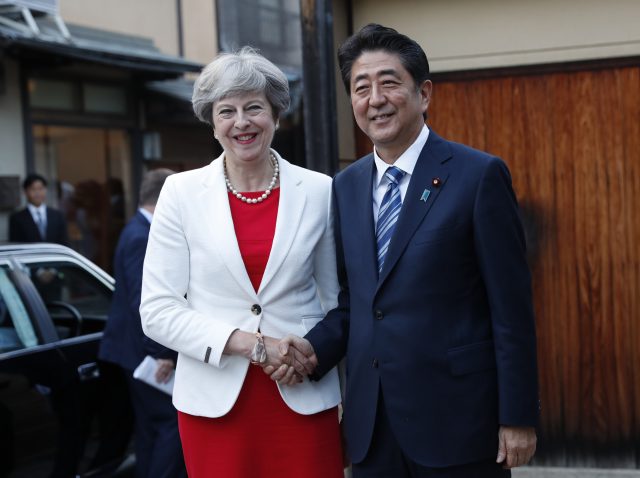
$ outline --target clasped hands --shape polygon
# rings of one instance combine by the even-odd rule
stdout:
[[[264,372],[271,377],[271,379],[283,385],[292,385],[302,382],[304,377],[313,373],[318,363],[316,355],[310,342],[303,338],[293,335],[288,335],[280,340],[270,337],[264,337],[264,342],[267,353],[267,359],[265,363],[261,364]]]

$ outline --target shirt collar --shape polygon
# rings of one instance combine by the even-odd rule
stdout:
[[[151,213],[147,210],[143,208],[138,208],[138,211],[147,219],[150,224],[152,221],[153,214]]]
[[[393,165],[404,171],[406,175],[410,177],[412,174],[419,156],[427,141],[429,134],[429,130],[425,123],[416,140],[400,155]],[[377,171],[375,185],[379,186],[387,169],[390,165],[384,162],[378,155],[374,146],[374,160]]]
[[[30,203],[27,203],[27,207],[31,214],[34,215],[38,213],[38,212],[42,215],[46,215],[46,204],[44,203],[43,202],[40,206],[36,206]]]

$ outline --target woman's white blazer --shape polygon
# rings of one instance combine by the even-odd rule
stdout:
[[[259,290],[255,292],[245,268],[236,239],[223,172],[223,155],[205,167],[167,177],[154,213],[144,265],[140,312],[144,333],[159,343],[179,352],[172,403],[179,410],[196,416],[219,417],[229,412],[238,397],[250,363],[245,357],[221,354],[231,333],[237,329],[279,338],[290,333],[302,336],[324,317],[325,312],[336,306],[338,289],[331,209],[331,180],[328,176],[290,164],[274,152],[280,164],[280,197],[273,245]],[[291,409],[302,414],[312,414],[336,406],[340,401],[338,374],[335,369],[318,382],[308,381],[292,386],[278,386],[282,398]]]

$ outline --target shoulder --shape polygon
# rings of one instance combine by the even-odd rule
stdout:
[[[502,159],[488,152],[480,150],[464,144],[447,140],[437,137],[438,141],[442,142],[449,151],[449,155],[459,170],[465,170],[469,172],[484,175],[488,171],[495,171],[500,170],[508,172],[508,168]]]
[[[373,166],[373,153],[369,153],[353,162],[337,174],[334,181],[338,184],[351,181],[360,178],[364,175],[371,174]]]
[[[46,209],[47,213],[48,216],[63,219],[63,213],[59,210],[51,207],[47,207]]]
[[[10,218],[13,219],[18,219],[24,217],[28,214],[30,215],[30,214],[27,208],[23,208],[10,214]]]
[[[212,172],[215,161],[203,167],[187,171],[176,173],[171,175],[166,178],[163,190],[169,186],[180,189],[187,188],[191,189],[196,185],[203,183]]]
[[[281,165],[281,170],[284,169],[285,174],[289,174],[298,180],[302,182],[305,188],[308,188],[324,190],[330,190],[331,186],[332,178],[325,174],[295,165],[283,159]]]

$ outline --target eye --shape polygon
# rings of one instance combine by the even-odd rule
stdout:
[[[218,111],[218,115],[222,117],[223,118],[228,118],[232,116],[233,112],[234,111],[228,108],[225,108]]]
[[[253,104],[255,105],[251,105],[246,108],[249,113],[252,114],[257,114],[263,111],[265,109],[261,106],[263,105]]]

